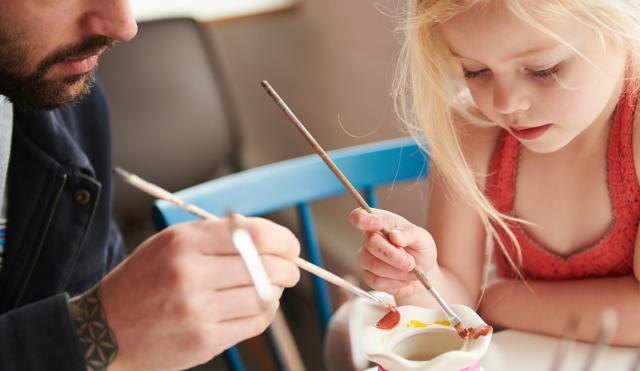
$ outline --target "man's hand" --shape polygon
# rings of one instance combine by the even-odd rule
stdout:
[[[131,256],[104,278],[100,285],[100,296],[105,319],[117,341],[117,355],[108,370],[185,369],[205,362],[242,340],[255,336],[264,331],[271,321],[283,289],[295,285],[299,279],[299,271],[293,260],[299,253],[299,243],[290,231],[264,219],[248,218],[242,220],[242,227],[248,230],[253,238],[275,292],[271,310],[265,310],[258,296],[243,261],[231,243],[228,220],[185,223],[166,229],[143,242]]]

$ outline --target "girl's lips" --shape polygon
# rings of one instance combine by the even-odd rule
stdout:
[[[510,129],[513,135],[521,139],[526,140],[532,140],[537,138],[543,135],[551,126],[551,124],[545,124],[543,125],[526,128],[511,127]]]

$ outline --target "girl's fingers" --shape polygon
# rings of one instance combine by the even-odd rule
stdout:
[[[408,224],[404,226],[394,228],[388,233],[387,237],[393,245],[407,247],[414,251],[419,252],[428,251],[435,248],[435,243],[431,235],[424,229],[411,224]]]
[[[376,275],[381,277],[405,281],[410,281],[415,279],[415,276],[409,272],[401,270],[379,259],[373,255],[365,248],[361,248],[358,253],[358,260],[363,270],[369,271]]]
[[[377,215],[369,213],[365,210],[361,208],[357,208],[352,211],[349,216],[350,221],[353,226],[358,229],[362,231],[376,232],[382,230],[384,226],[381,218]]]
[[[395,295],[402,292],[406,292],[407,288],[412,286],[412,282],[392,279],[387,278],[378,276],[370,271],[363,270],[363,278],[366,283],[372,288],[380,291],[384,291],[392,295]]]
[[[367,232],[364,237],[364,245],[366,248],[372,255],[386,263],[402,271],[410,272],[416,264],[414,258],[403,249],[397,247],[390,243],[386,237],[379,233],[371,233]]]
[[[401,288],[395,293],[393,295],[397,297],[409,296],[413,295],[416,291],[415,287],[415,283],[414,285],[409,285],[405,287]]]
[[[373,213],[370,213],[360,207],[351,212],[349,216],[351,224],[358,229],[369,232],[388,231],[396,227],[405,225],[406,224],[410,224],[406,219],[396,214],[384,210],[376,209],[372,209]]]

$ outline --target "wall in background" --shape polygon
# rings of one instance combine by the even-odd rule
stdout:
[[[311,153],[309,148],[259,85],[260,80],[266,79],[273,85],[323,146],[330,149],[402,135],[392,112],[389,89],[394,61],[399,46],[392,34],[394,24],[375,7],[390,6],[390,1],[381,2],[330,0],[316,1],[308,0],[292,11],[210,25],[209,29],[215,41],[230,82],[232,92],[246,136],[246,162],[251,166]]]
[[[367,1],[361,0],[306,0],[295,10],[275,14],[207,25],[228,78],[231,91],[242,128],[244,161],[245,165],[251,167],[313,153],[308,145],[259,85],[264,78],[271,83],[325,149],[333,149],[406,135],[393,112],[390,90],[395,62],[400,45],[395,31],[396,23],[389,14],[398,14],[402,1],[392,0]],[[334,202],[323,202],[313,209],[319,218],[319,229],[324,242],[323,249],[328,265],[339,273],[356,272],[356,252],[360,242],[360,235],[349,226],[347,216],[356,204],[346,197]],[[423,224],[424,208],[414,205],[424,205],[424,184],[393,188],[383,195],[380,206],[399,212],[416,223]]]

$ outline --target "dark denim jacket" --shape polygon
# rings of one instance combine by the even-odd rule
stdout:
[[[22,110],[14,105],[14,130],[8,178],[8,213],[7,242],[3,268],[0,272],[0,370],[85,370],[84,360],[78,348],[67,308],[68,295],[72,296],[91,287],[124,257],[125,251],[120,234],[111,218],[112,187],[111,180],[111,139],[107,106],[103,91],[98,84],[91,94],[74,105],[51,111],[34,113]]]

